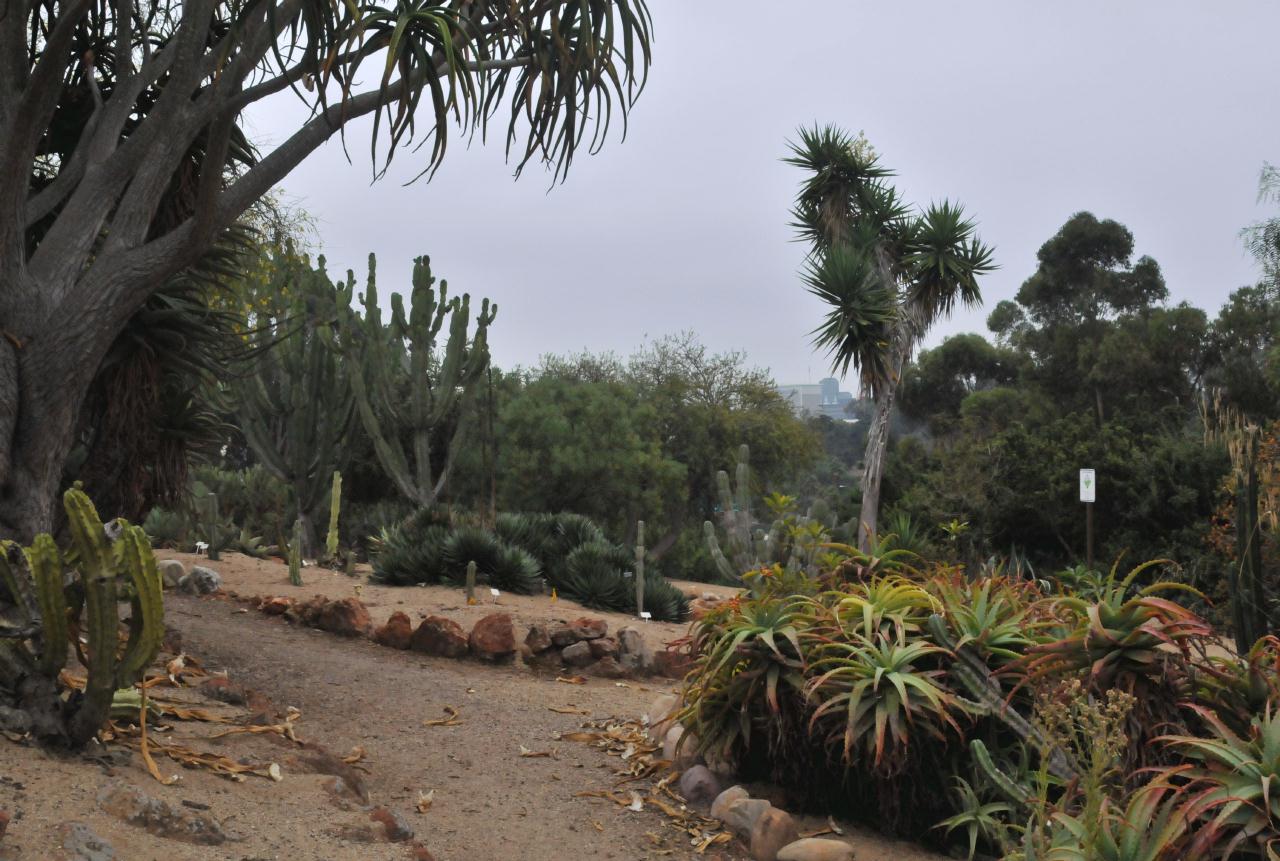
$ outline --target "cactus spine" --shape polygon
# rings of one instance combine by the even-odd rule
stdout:
[[[498,309],[485,298],[475,320],[475,331],[468,342],[471,308],[469,294],[448,298],[447,282],[442,280],[437,294],[428,256],[416,258],[412,278],[411,311],[406,318],[402,296],[392,293],[390,323],[383,325],[376,290],[376,258],[370,254],[366,291],[359,297],[365,311],[362,317],[350,308],[355,276],[349,273],[347,285],[337,304],[341,329],[340,350],[359,369],[350,376],[360,421],[373,441],[378,461],[402,494],[418,506],[432,506],[448,482],[464,423],[458,420],[444,442],[445,452],[433,452],[433,441],[439,442],[441,430],[475,400],[489,363],[487,333]],[[408,427],[410,443],[407,449],[401,442],[397,430]],[[407,409],[402,406],[405,379],[408,383]],[[442,330],[448,333],[442,348],[439,342]]]
[[[645,524],[642,520],[637,522],[637,543],[635,549],[636,560],[635,565],[636,612],[638,617],[642,617],[644,612],[645,548]]]
[[[26,638],[16,640],[10,630],[0,642],[0,674],[13,689],[41,692],[18,703],[19,708],[40,705],[43,710],[28,716],[34,732],[81,746],[95,736],[105,723],[115,691],[135,684],[158,653],[163,635],[162,585],[148,538],[142,528],[118,519],[105,527],[87,496],[76,487],[63,496],[76,561],[75,568],[84,597],[87,679],[84,693],[69,710],[56,695],[56,681],[68,657],[69,622],[63,572],[66,562],[50,535],[39,535],[25,552],[9,541],[0,546],[0,575],[18,600],[19,607],[27,616]],[[119,648],[117,604],[119,579],[127,578],[132,586],[129,631],[123,651]]]
[[[304,556],[315,556],[315,525],[334,471],[342,466],[346,441],[354,424],[355,409],[349,377],[334,347],[334,335],[330,323],[344,293],[328,280],[322,256],[316,268],[290,250],[275,255],[270,295],[288,297],[288,304],[274,310],[254,334],[251,373],[233,382],[237,411],[245,438],[267,470],[292,487],[299,520],[303,523]]]
[[[301,570],[303,535],[304,527],[300,516],[294,523],[292,539],[289,546],[289,579],[291,584],[295,586],[302,586]]]
[[[326,539],[326,557],[330,560],[336,560],[339,547],[339,521],[342,480],[340,471],[335,470],[333,474],[331,494],[329,528]]]

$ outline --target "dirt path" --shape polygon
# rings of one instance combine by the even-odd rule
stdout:
[[[576,791],[612,787],[611,770],[618,763],[582,745],[552,741],[553,732],[575,730],[585,718],[553,712],[550,707],[590,709],[593,717],[639,714],[662,688],[632,682],[625,689],[603,679],[576,686],[539,678],[519,667],[488,667],[474,662],[431,658],[335,637],[252,614],[237,613],[235,605],[174,596],[169,601],[170,624],[182,633],[186,648],[214,669],[224,665],[245,685],[269,693],[279,707],[299,707],[303,715],[300,733],[340,752],[360,744],[366,749],[371,798],[409,816],[419,838],[440,861],[517,858],[539,861],[561,859],[634,859],[695,857],[656,812],[629,813],[598,800],[572,797]],[[367,845],[323,854],[314,840],[315,821],[296,830],[280,822],[279,858],[370,858]],[[422,727],[422,720],[441,716],[446,705],[458,708],[464,724],[456,727]],[[435,802],[427,815],[412,812],[419,791],[435,790]],[[521,746],[533,751],[555,750],[556,758],[521,758]]]

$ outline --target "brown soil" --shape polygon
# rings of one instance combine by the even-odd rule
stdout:
[[[278,708],[299,708],[298,736],[340,755],[357,746],[364,747],[370,800],[402,814],[437,861],[644,859],[747,858],[740,844],[717,848],[697,857],[683,834],[653,807],[633,813],[601,799],[573,797],[579,791],[613,788],[618,760],[581,744],[553,740],[553,733],[575,730],[586,717],[557,713],[552,708],[588,710],[593,718],[639,715],[669,683],[592,680],[578,687],[535,675],[520,666],[485,666],[474,661],[431,658],[298,628],[227,602],[170,595],[166,605],[168,624],[182,635],[186,651],[272,699]],[[66,821],[84,822],[116,848],[117,858],[216,861],[412,859],[408,845],[353,842],[342,830],[370,824],[365,812],[338,809],[323,788],[315,756],[275,736],[236,736],[203,744],[232,758],[279,762],[285,774],[282,782],[252,777],[241,783],[158,759],[162,774],[182,773],[178,784],[164,787],[147,775],[137,756],[118,755],[115,762],[56,756],[0,740],[0,807],[15,817],[0,845],[2,861],[57,859],[58,827]],[[120,779],[174,805],[201,804],[240,840],[215,847],[193,846],[153,836],[101,813],[95,800],[101,787]],[[302,589],[288,586],[283,565],[228,555],[217,567],[229,588],[244,594],[349,596],[356,580],[309,568]],[[493,606],[465,607],[456,589],[428,588],[388,589],[364,586],[362,596],[379,622],[397,608],[413,615],[441,612],[466,626]],[[503,594],[498,609],[512,613],[519,624],[588,614],[570,602]],[[940,857],[856,831],[850,838],[859,861],[933,861]],[[684,626],[652,623],[643,627],[654,646],[684,634]],[[460,726],[424,727],[423,720],[441,717],[447,705],[459,709]],[[420,792],[434,790],[434,805],[424,814],[413,809]],[[174,734],[208,733],[208,726],[182,723]],[[613,614],[589,613],[607,618],[612,630],[633,620]],[[520,749],[555,752],[554,758],[521,758]],[[801,832],[815,830],[825,823],[806,819]]]

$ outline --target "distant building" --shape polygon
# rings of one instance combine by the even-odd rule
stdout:
[[[800,416],[826,416],[835,420],[853,420],[845,409],[855,399],[851,393],[839,390],[839,382],[834,378],[826,378],[814,384],[780,385],[776,387],[778,394],[791,405],[794,412]]]

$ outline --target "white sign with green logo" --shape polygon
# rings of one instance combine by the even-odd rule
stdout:
[[[1096,481],[1095,470],[1091,469],[1081,469],[1079,473],[1080,501],[1086,503],[1094,503],[1096,500]]]

